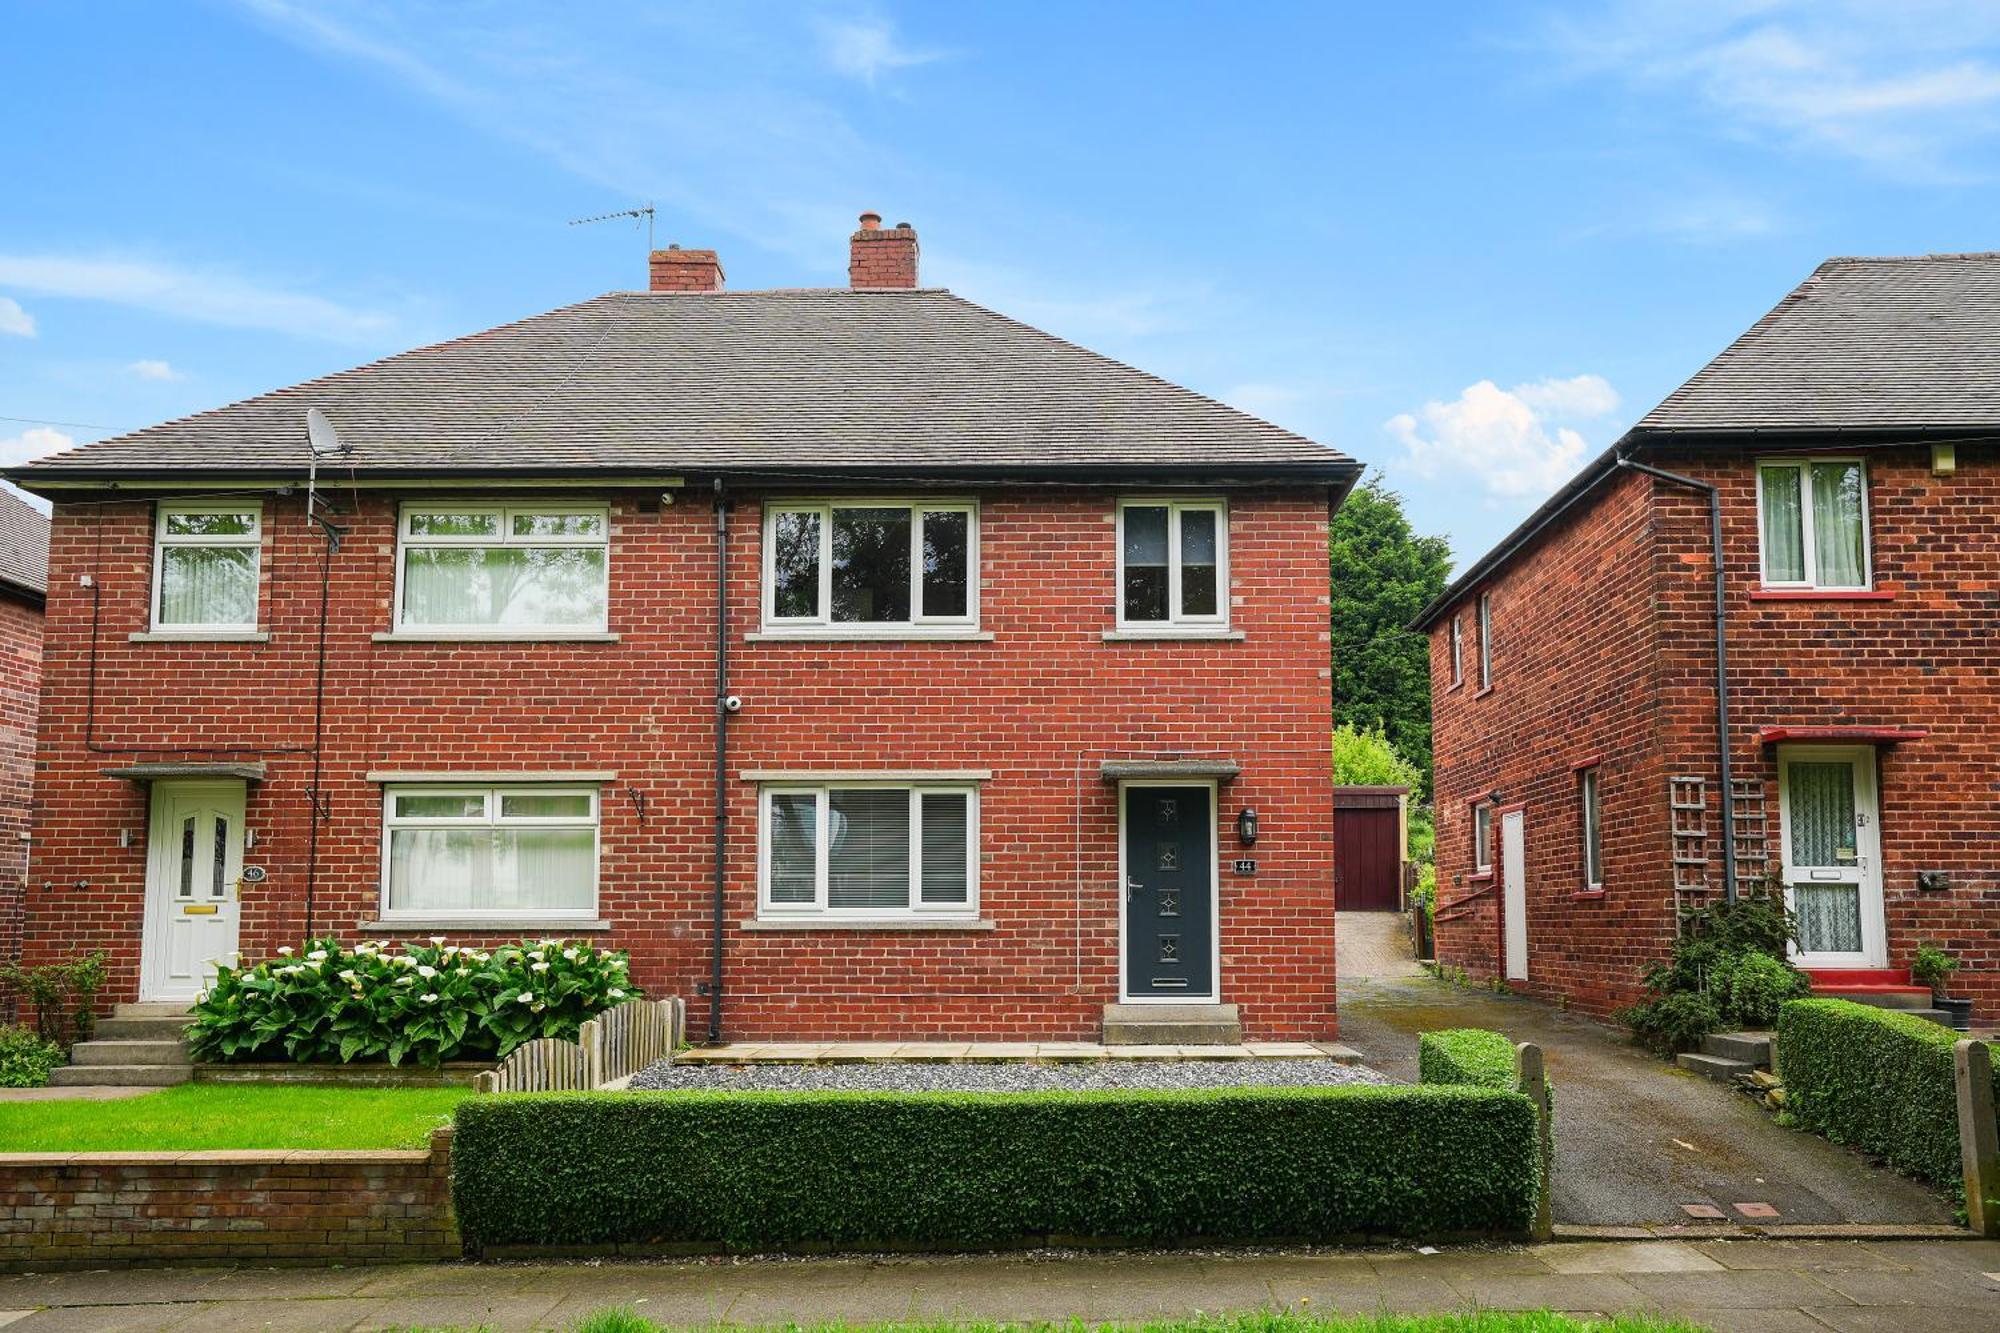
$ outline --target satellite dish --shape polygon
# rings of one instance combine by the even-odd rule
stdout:
[[[315,457],[348,453],[349,449],[328,416],[319,407],[309,407],[307,414],[307,431],[311,452]]]

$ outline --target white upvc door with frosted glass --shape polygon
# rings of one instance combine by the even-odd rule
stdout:
[[[1875,756],[1873,748],[1790,746],[1779,750],[1781,801],[1782,870],[1788,903],[1796,919],[1798,938],[1793,950],[1794,961],[1806,967],[1874,968],[1887,966]]]
[[[163,782],[153,784],[140,997],[150,1001],[193,1000],[213,979],[216,962],[237,962],[239,926],[238,883],[241,873],[245,792],[242,782]]]

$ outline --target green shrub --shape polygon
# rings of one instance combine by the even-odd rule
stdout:
[[[1475,1086],[1513,1090],[1516,1078],[1514,1046],[1508,1037],[1498,1032],[1467,1028],[1419,1034],[1419,1081],[1424,1084]]]
[[[1959,1033],[1912,1015],[1834,999],[1792,1000],[1781,1007],[1775,1051],[1786,1094],[1786,1108],[1801,1126],[1878,1156],[1895,1169],[1946,1188],[1962,1182],[1953,1049]]]
[[[66,1058],[62,1047],[24,1026],[0,1025],[0,1087],[15,1088],[30,1088],[46,1086],[51,1070],[63,1064]]]
[[[1724,1026],[1722,1012],[1710,995],[1703,991],[1671,991],[1621,1010],[1616,1018],[1634,1031],[1635,1038],[1652,1050],[1666,1056],[1698,1048],[1706,1037]]]
[[[65,1050],[73,1043],[91,1039],[95,1026],[94,1000],[106,977],[107,954],[101,949],[61,962],[25,968],[15,963],[0,964],[0,982],[28,1000],[35,1011],[35,1029],[40,1038]]]
[[[1781,960],[1764,953],[1744,953],[1724,960],[1710,976],[1710,993],[1717,1001],[1725,1021],[1744,1028],[1765,1029],[1775,1025],[1783,1002],[1810,994],[1810,981],[1803,972]]]
[[[1063,1239],[1138,1242],[1325,1240],[1364,1235],[1520,1234],[1529,1226],[1539,1185],[1534,1111],[1526,1097],[1483,1088],[1347,1087],[1018,1094],[680,1093],[494,1095],[460,1103],[451,1163],[456,1214],[469,1246],[717,1245],[732,1250],[899,1247],[966,1249]]]
[[[1935,945],[1925,943],[1919,945],[1912,961],[1911,976],[1915,983],[1931,987],[1936,994],[1942,996],[1947,992],[1952,976],[1963,966],[1957,958]]]
[[[445,1061],[500,1058],[524,1041],[544,1037],[574,1037],[583,1021],[640,992],[627,978],[627,956],[585,944],[546,939],[487,951],[459,948],[436,936],[428,946],[361,943],[350,949],[332,940],[309,941],[301,950],[280,949],[280,957],[243,968],[224,967],[194,1006],[188,1041],[197,1058],[216,1061],[286,1060],[304,1063],[385,1059],[434,1066]]]

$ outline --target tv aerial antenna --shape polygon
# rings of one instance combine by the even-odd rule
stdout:
[[[633,219],[635,224],[642,218],[646,227],[648,252],[654,247],[654,229],[655,209],[649,201],[643,206],[572,220],[567,224],[572,226],[593,224],[627,218]]]
[[[353,449],[342,437],[326,412],[316,406],[307,408],[306,427],[309,458],[309,480],[307,502],[307,514],[322,526],[334,548],[338,548],[342,530],[318,512],[316,496],[317,469],[321,458],[336,457],[349,458]]]

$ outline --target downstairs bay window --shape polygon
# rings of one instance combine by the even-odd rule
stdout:
[[[595,786],[427,785],[394,786],[385,790],[383,854],[383,919],[478,918],[498,921],[589,916],[596,912],[599,851],[599,798]]]
[[[761,791],[759,916],[768,919],[796,918],[971,917],[977,913],[977,797],[970,787],[872,783],[768,786]]]

